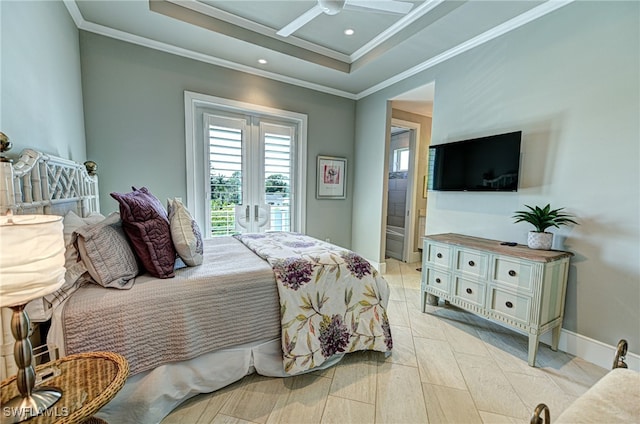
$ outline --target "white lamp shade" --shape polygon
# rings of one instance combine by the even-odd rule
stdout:
[[[63,230],[62,217],[53,215],[9,215],[0,217],[0,306],[4,307],[25,304],[32,300],[53,292],[60,288],[64,282],[65,268]]]

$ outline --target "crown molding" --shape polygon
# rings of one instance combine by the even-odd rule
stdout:
[[[100,35],[183,57],[250,74],[293,85],[350,99],[355,100],[355,94],[291,77],[285,76],[280,74],[218,58],[207,54],[197,52],[154,40],[86,21],[79,10],[74,0],[63,0],[77,28],[83,30]]]
[[[356,100],[361,99],[421,72],[447,60],[463,53],[501,36],[571,3],[576,0],[550,0],[545,3],[503,23],[436,56],[399,74],[361,92],[356,95]]]
[[[524,13],[428,60],[356,94],[272,72],[222,59],[216,57],[160,42],[86,21],[83,17],[74,0],[63,0],[74,22],[79,29],[142,46],[215,65],[278,81],[325,93],[354,100],[359,100],[406,79],[445,61],[490,41],[574,2],[576,0],[550,0]]]
[[[173,3],[180,6],[214,18],[220,19],[243,29],[251,31],[278,40],[283,40],[285,37],[278,36],[276,30],[266,26],[238,16],[202,2],[201,0],[165,0],[166,2]],[[305,40],[299,38],[293,35],[291,35],[286,38],[286,43],[338,60],[345,63],[350,63],[350,56]]]
[[[342,60],[326,54],[317,52],[305,47],[301,47],[286,40],[282,37],[275,37],[270,34],[268,28],[254,23],[250,29],[233,23],[215,16],[214,8],[210,8],[209,13],[203,13],[204,9],[196,10],[188,6],[197,6],[198,4],[191,1],[184,1],[178,2],[167,0],[154,0],[149,2],[149,10],[185,23],[205,29],[211,32],[292,57],[349,74],[351,66],[346,55]],[[274,36],[276,31],[270,30]]]
[[[431,11],[445,0],[428,0],[418,6],[415,11],[405,16],[384,31],[379,34],[359,49],[350,55],[350,62],[352,63],[363,57],[384,42],[392,37],[403,29]]]

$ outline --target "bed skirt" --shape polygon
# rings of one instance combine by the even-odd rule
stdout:
[[[204,354],[190,360],[165,364],[151,370],[139,373],[130,377],[116,397],[95,415],[110,423],[129,424],[149,424],[158,423],[181,403],[196,395],[216,391],[254,372],[268,377],[288,377],[284,370],[282,356],[281,341],[279,337],[274,339],[257,341]],[[48,334],[48,343],[57,346],[64,346],[63,332],[61,322],[62,307],[54,309],[52,324]],[[329,368],[340,361],[345,354],[337,354],[312,371]],[[64,349],[59,349],[59,356],[65,356]]]
[[[281,342],[279,338],[277,339],[257,342],[220,350],[215,352],[204,354],[191,360],[161,365],[154,369],[130,377],[123,388],[114,399],[99,411],[96,416],[110,423],[135,424],[158,423],[180,404],[190,398],[199,394],[213,392],[241,379],[245,376],[254,372],[265,376],[278,377],[288,377],[283,368]],[[345,354],[338,354],[312,371],[330,367],[339,362]]]

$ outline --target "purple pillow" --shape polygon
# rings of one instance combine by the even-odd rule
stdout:
[[[176,259],[176,252],[172,242],[169,222],[167,214],[163,206],[158,199],[149,192],[145,187],[138,189],[132,187],[132,193],[110,193],[111,196],[119,202],[120,214],[123,228],[133,245],[133,249],[143,265],[151,275],[160,278],[169,278],[174,277],[174,267]]]

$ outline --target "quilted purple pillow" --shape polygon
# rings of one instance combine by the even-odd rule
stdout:
[[[176,252],[172,242],[169,222],[167,214],[163,206],[158,199],[149,192],[145,187],[138,189],[132,187],[132,193],[109,193],[112,197],[118,201],[123,229],[131,241],[134,250],[142,264],[151,275],[160,278],[169,278],[174,277],[174,267],[176,259]]]

